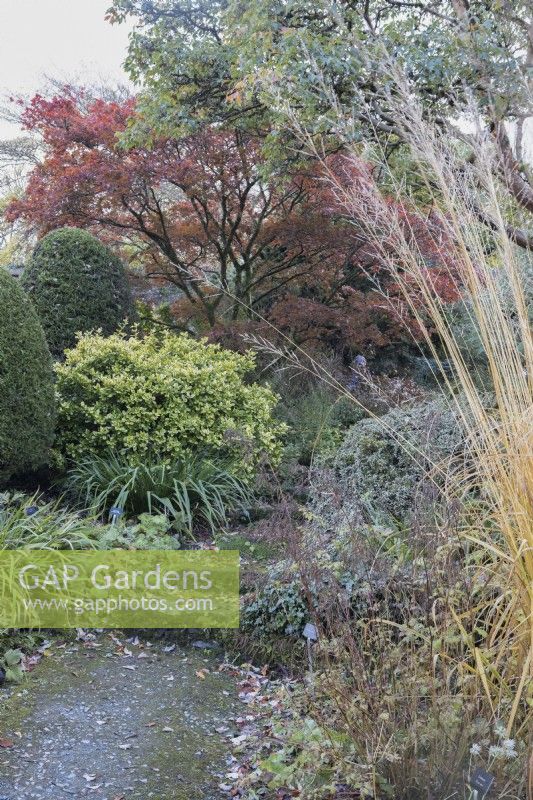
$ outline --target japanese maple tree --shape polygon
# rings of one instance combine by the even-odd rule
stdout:
[[[211,124],[184,138],[147,137],[146,144],[125,147],[122,139],[132,119],[141,124],[134,98],[106,99],[66,86],[61,93],[49,99],[37,94],[22,110],[22,124],[41,137],[43,160],[32,169],[24,196],[10,203],[6,216],[34,225],[39,235],[61,226],[85,227],[140,261],[147,277],[155,283],[170,283],[180,291],[172,310],[178,322],[186,326],[191,320],[209,327],[265,318],[301,342],[318,339],[337,347],[377,349],[417,333],[405,325],[405,312],[380,254],[346,215],[317,164],[309,164],[296,174],[262,176],[261,141],[240,131]],[[426,221],[414,210],[407,213],[406,225],[419,236],[420,250],[448,273],[444,248],[439,246]],[[346,161],[339,155],[330,158],[329,167],[342,172],[343,179],[363,187],[374,180],[370,166]],[[450,285],[444,281],[438,291],[450,295]]]
[[[109,241],[141,251],[147,275],[154,280],[170,282],[180,289],[192,310],[213,325],[221,315],[228,320],[251,314],[279,289],[313,271],[332,245],[327,236],[317,235],[321,230],[320,220],[309,218],[309,209],[302,213],[307,190],[301,178],[262,182],[259,169],[258,141],[237,132],[210,127],[184,139],[157,139],[148,146],[125,149],[119,141],[135,111],[135,98],[120,102],[89,98],[84,92],[67,87],[61,95],[49,99],[36,95],[22,113],[22,124],[41,135],[45,158],[32,171],[24,197],[11,203],[6,216],[26,220],[37,227],[39,234],[67,225],[90,228]]]

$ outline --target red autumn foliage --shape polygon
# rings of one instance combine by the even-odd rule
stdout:
[[[158,138],[148,146],[124,147],[120,139],[135,111],[135,99],[116,101],[94,98],[82,90],[66,87],[61,95],[48,99],[37,94],[22,112],[22,124],[42,137],[44,157],[31,173],[25,195],[11,203],[6,214],[11,219],[22,219],[36,227],[40,235],[66,225],[88,228],[140,265],[153,284],[173,284],[179,295],[172,308],[179,321],[217,327],[264,319],[301,343],[326,342],[333,347],[372,351],[417,335],[416,326],[405,310],[379,248],[371,245],[317,167],[295,175],[262,180],[260,142],[235,131],[209,127],[185,139]],[[433,263],[436,290],[446,300],[455,299],[456,292],[449,274],[451,248],[442,238],[438,220],[425,219],[413,211],[397,208],[423,256]],[[332,156],[327,166],[364,193],[373,182],[372,170],[366,163]]]

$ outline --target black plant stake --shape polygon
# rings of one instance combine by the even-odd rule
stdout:
[[[494,782],[494,776],[479,767],[472,774],[468,780],[468,783],[471,790],[470,800],[483,800],[488,794]]]

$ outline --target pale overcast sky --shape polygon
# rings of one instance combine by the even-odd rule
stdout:
[[[127,83],[127,78],[121,66],[126,56],[128,25],[110,25],[103,17],[112,0],[0,0],[0,100],[9,95],[28,95],[38,90],[45,83],[45,76],[81,83],[93,81],[111,83]],[[0,121],[0,139],[16,135],[17,129]]]

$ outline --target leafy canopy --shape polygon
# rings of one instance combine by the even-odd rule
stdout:
[[[490,115],[515,118],[529,111],[529,97],[524,74],[529,66],[530,8],[528,2],[487,4],[484,0],[402,3],[391,0],[318,0],[291,0],[287,2],[250,0],[115,0],[107,18],[116,23],[131,15],[136,21],[126,65],[134,79],[143,81],[153,102],[146,107],[165,125],[202,124],[208,119],[223,121],[256,117],[256,122],[276,111],[268,103],[273,81],[284,96],[292,96],[317,110],[316,80],[320,73],[330,78],[337,98],[348,107],[371,97],[376,120],[389,127],[395,122],[387,117],[387,90],[382,69],[385,52],[403,68],[417,94],[434,113],[445,114],[470,91]],[[156,107],[162,100],[163,106],[158,113]]]
[[[522,158],[523,124],[530,115],[533,62],[533,21],[528,0],[518,2],[473,0],[402,2],[395,0],[272,0],[220,0],[214,3],[190,0],[115,0],[108,16],[112,22],[131,16],[136,20],[127,63],[130,73],[147,87],[140,104],[150,129],[181,134],[211,120],[258,132],[264,139],[264,152],[277,161],[291,160],[298,146],[290,132],[294,122],[313,136],[326,136],[326,145],[334,148],[340,123],[354,142],[377,142],[390,154],[405,140],[398,87],[399,75],[408,97],[416,97],[424,114],[449,135],[469,143],[471,135],[450,123],[472,102],[478,110],[481,126],[499,149],[498,173],[518,208],[533,214],[533,179]],[[516,229],[512,238],[523,247],[533,248],[533,234],[522,231],[520,221],[510,220]],[[509,121],[517,125],[517,141],[513,149],[506,125]],[[464,157],[472,157],[473,151],[467,146]]]

